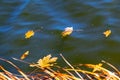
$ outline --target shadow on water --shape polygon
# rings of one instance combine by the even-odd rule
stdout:
[[[52,54],[54,56],[58,56],[59,58],[59,53],[62,53],[72,64],[85,63],[98,63],[102,60],[105,60],[112,63],[116,65],[120,65],[119,60],[120,37],[119,36],[120,33],[119,28],[120,19],[119,12],[120,14],[119,5],[120,2],[117,0],[101,0],[103,1],[95,0],[90,0],[92,1],[86,0],[81,0],[77,1],[73,0],[64,0],[54,1],[48,0],[50,1],[44,0],[19,0],[21,1],[15,0],[10,1],[8,0],[1,0],[0,3],[0,57],[6,58],[11,60],[11,57],[21,58],[20,57],[24,52],[28,50],[30,51],[30,55],[26,58],[26,61],[33,62],[44,56],[48,54]],[[73,33],[69,36],[64,38],[61,37],[61,32],[67,27],[73,27],[74,29]],[[36,31],[35,35],[29,39],[25,39],[24,35],[28,30],[32,30]],[[112,29],[112,34],[107,38],[104,37],[103,32],[108,29]],[[24,65],[20,66],[26,70],[28,69],[28,67]],[[60,60],[61,64],[63,64],[61,57],[59,60]],[[18,63],[20,62],[16,62],[14,63]]]

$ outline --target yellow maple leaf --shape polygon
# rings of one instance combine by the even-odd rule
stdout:
[[[106,36],[104,37],[108,37],[111,33],[111,30],[107,30],[104,32],[102,33]]]
[[[23,60],[24,59],[29,55],[29,51],[26,51],[25,54],[24,52],[20,58],[21,59]]]
[[[102,65],[104,64],[100,63],[95,65],[93,64],[83,64],[86,66],[90,68],[93,68],[93,71],[92,72],[100,71],[101,69],[99,68],[103,66]]]
[[[34,36],[34,31],[33,30],[29,30],[29,31],[25,33],[25,37],[26,39],[32,37],[30,36]]]
[[[99,68],[100,66],[101,68],[103,64],[101,63],[98,64],[94,66],[93,72],[101,70]]]
[[[65,37],[69,35],[73,32],[73,27],[69,27],[65,28],[66,29],[62,32],[62,36]]]
[[[44,57],[42,58],[44,59],[39,59],[37,63],[38,64],[32,64],[30,65],[31,67],[38,66],[42,68],[46,68],[54,65],[54,61],[55,63],[58,58],[56,57],[52,57],[51,59],[51,54],[50,54]]]

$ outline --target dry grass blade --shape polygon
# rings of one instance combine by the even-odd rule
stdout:
[[[96,71],[100,71],[102,75],[108,76],[104,78],[108,78],[109,77],[111,79],[116,80],[120,80],[119,76],[118,76],[112,72],[98,65],[97,67],[97,65],[89,64],[83,64],[86,66],[90,68],[96,69]],[[97,74],[97,73],[96,72],[96,74]]]
[[[26,64],[32,64],[23,60],[12,57],[12,59],[18,61],[22,62]]]
[[[27,77],[28,76],[24,74],[21,69],[16,66],[16,65],[9,61],[5,59],[1,58],[0,59],[0,60],[4,61],[10,64],[15,67],[20,74],[27,80],[31,80]]]
[[[69,75],[74,76],[71,72],[65,69],[63,70],[66,71]]]
[[[64,57],[61,53],[60,55],[66,63],[70,66],[81,79],[81,80],[85,80],[83,78],[75,69]]]
[[[109,63],[103,60],[101,61],[104,63],[105,63],[114,69],[118,74],[120,77],[120,72],[116,67]]]
[[[47,68],[50,72],[54,74],[56,76],[53,78],[61,80],[81,80],[73,75],[72,76],[68,74],[57,72],[50,68]]]
[[[5,73],[0,72],[0,80],[11,80],[9,77],[4,74]]]
[[[93,77],[94,76],[96,79],[98,79],[98,80],[101,78],[99,76],[98,74],[88,71],[85,70],[76,69],[76,71],[84,73],[86,75],[89,74],[89,75],[93,75],[91,77]],[[69,71],[75,71],[73,69],[65,69]],[[89,77],[90,77],[90,76]]]
[[[19,78],[18,78],[8,71],[6,70],[1,66],[0,65],[0,69],[4,71],[5,74],[3,75],[7,75],[5,77],[7,76],[8,77],[12,80],[19,80]]]
[[[25,74],[14,64],[12,62],[2,58],[0,58],[0,60],[4,61],[10,64],[16,68],[17,70],[21,75],[19,76],[12,73],[8,71],[1,66],[0,65],[0,70],[4,71],[2,72],[0,72],[0,80],[120,80],[119,74],[120,76],[119,70],[111,64],[107,62],[103,61],[101,62],[105,63],[114,69],[117,72],[113,72],[105,68],[104,68],[102,63],[96,64],[82,64],[77,67],[73,67],[64,57],[61,53],[60,55],[65,62],[69,67],[69,69],[67,68],[62,68],[59,66],[56,67],[52,65],[56,62],[57,58],[58,57],[53,57],[50,55],[48,55],[44,57],[41,60],[40,58],[36,64],[32,64],[27,62],[25,62],[22,60],[21,60],[14,58],[12,59],[26,63],[33,67],[37,67],[37,69],[41,70],[44,74],[39,73],[35,73],[29,74],[29,79],[28,76]],[[80,66],[87,67],[88,69],[92,69],[90,71],[84,70],[81,69]],[[61,73],[58,69],[63,69],[61,70],[65,72],[63,73]],[[77,74],[72,74],[75,73]],[[56,70],[57,67],[57,71]],[[21,77],[22,75],[22,79]]]

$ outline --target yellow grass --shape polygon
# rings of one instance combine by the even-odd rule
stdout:
[[[68,68],[63,68],[56,64],[54,63],[57,63],[57,59],[59,58],[55,57],[52,57],[50,53],[49,55],[46,56],[41,59],[37,60],[39,61],[37,62],[33,64],[34,63],[29,63],[30,67],[36,67],[36,69],[39,69],[39,72],[28,74],[26,74],[18,67],[12,62],[2,58],[0,58],[0,60],[4,61],[10,64],[20,73],[22,77],[20,77],[11,72],[10,72],[3,67],[1,63],[0,65],[0,71],[1,69],[0,76],[0,80],[120,80],[120,72],[116,67],[109,63],[105,61],[101,61],[101,63],[95,64],[81,64],[76,67],[77,66],[72,66],[62,54],[60,54],[60,55],[64,61],[68,66]],[[104,65],[108,65],[109,67],[113,68],[113,72],[112,70],[108,70],[108,69],[104,67]],[[84,67],[92,69],[88,71],[88,70],[81,69],[81,66]],[[23,60],[15,59],[16,60],[23,62],[24,62]],[[62,71],[60,70],[61,68],[62,70]],[[57,67],[57,71],[56,69]]]

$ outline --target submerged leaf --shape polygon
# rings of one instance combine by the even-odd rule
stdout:
[[[111,33],[111,30],[107,30],[104,32],[102,33],[106,36],[104,37],[108,37]]]
[[[62,36],[65,37],[69,35],[73,32],[73,27],[69,27],[65,28],[66,29],[62,32]]]
[[[56,57],[52,57],[52,59],[50,54],[44,57],[42,58],[44,59],[39,59],[37,63],[38,64],[33,64],[29,65],[32,67],[36,66],[40,66],[42,68],[46,68],[54,65],[54,61],[55,63],[58,58]]]
[[[29,55],[29,51],[27,51],[23,54],[21,54],[23,55],[19,58],[23,60],[24,59]]]
[[[25,33],[25,37],[26,39],[31,37],[34,36],[34,31],[33,30],[29,30],[29,31]]]

